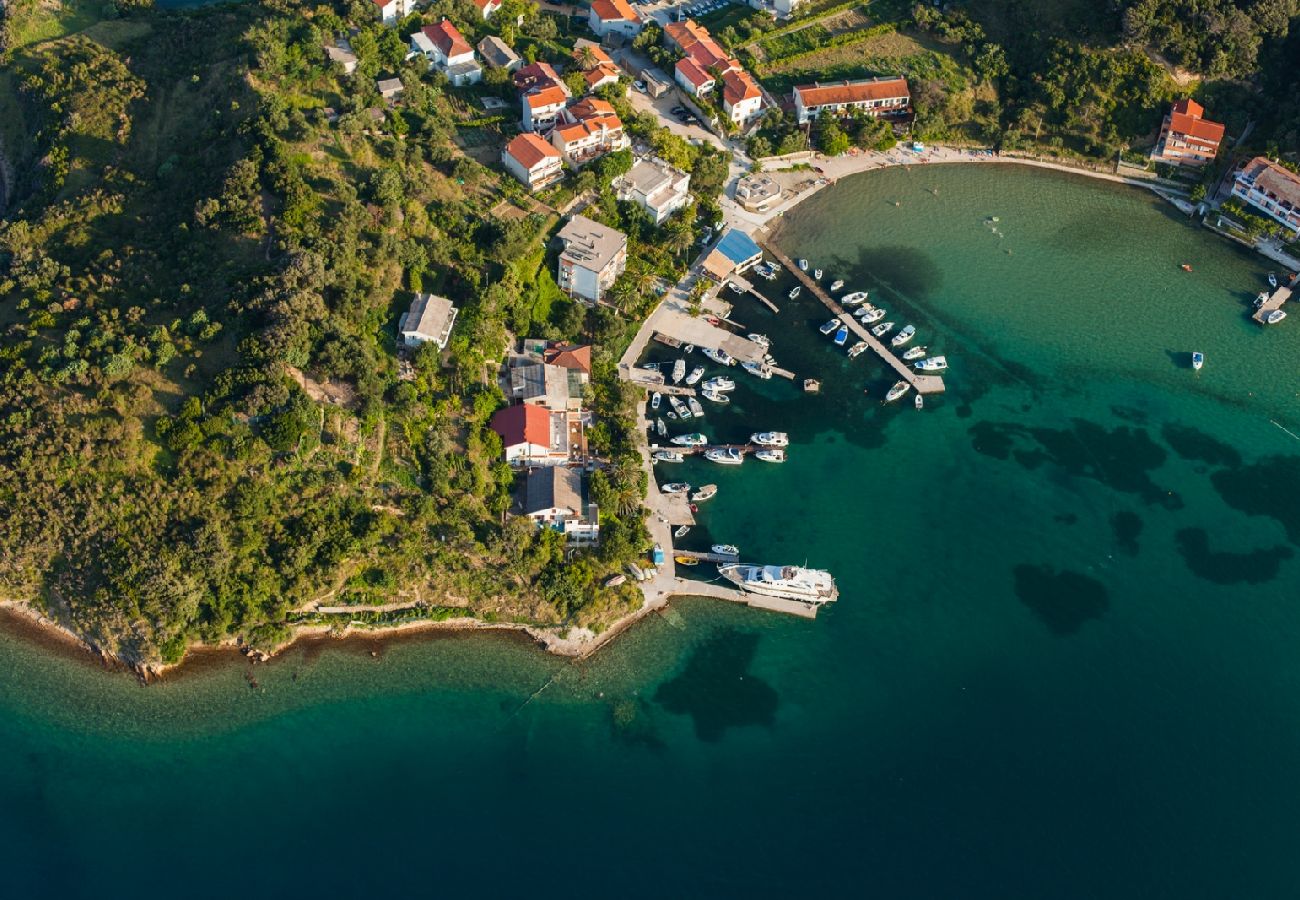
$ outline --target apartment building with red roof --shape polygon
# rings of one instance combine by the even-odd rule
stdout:
[[[502,163],[511,174],[532,192],[550,185],[563,176],[563,157],[552,145],[536,133],[524,132],[511,140],[502,151]]]
[[[1175,103],[1163,120],[1161,131],[1151,158],[1156,161],[1175,165],[1197,167],[1205,166],[1216,158],[1225,130],[1225,125],[1203,118],[1205,108],[1188,97]]]
[[[593,0],[589,12],[589,24],[593,32],[602,38],[611,35],[616,35],[626,39],[631,39],[641,32],[644,23],[639,13],[625,0]]]
[[[873,117],[905,118],[910,112],[910,91],[906,79],[899,77],[886,77],[795,86],[793,94],[796,117],[799,124],[805,124],[824,113],[843,117],[853,110],[860,110]]]

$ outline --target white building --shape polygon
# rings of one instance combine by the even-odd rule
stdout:
[[[503,150],[502,161],[505,168],[531,191],[536,191],[553,183],[563,175],[563,158],[561,153],[536,133],[526,132],[513,138]]]
[[[412,50],[421,54],[429,61],[430,67],[442,71],[455,86],[478,83],[482,78],[482,71],[475,58],[473,49],[450,20],[444,19],[433,25],[426,25],[419,31],[411,35],[410,44]]]
[[[415,0],[372,0],[382,23],[389,26],[395,25],[398,21],[411,13],[415,8]]]
[[[545,130],[553,126],[569,100],[569,95],[563,87],[553,84],[528,91],[521,96],[522,116],[521,125],[524,131],[532,132]]]
[[[641,17],[626,0],[593,0],[589,12],[589,24],[593,32],[602,38],[611,35],[617,35],[627,39],[633,38],[642,30],[643,24]]]
[[[1252,159],[1241,167],[1234,176],[1232,195],[1244,201],[1285,226],[1300,235],[1300,176],[1260,155]]]
[[[501,409],[492,418],[490,428],[501,437],[505,462],[517,466],[550,466],[563,465],[569,461],[569,424],[567,414],[547,411],[544,407],[533,404],[518,404]]]
[[[533,471],[528,474],[523,496],[523,513],[541,528],[552,528],[564,534],[569,546],[592,546],[599,540],[599,519],[597,505],[583,502],[582,475],[580,470],[560,466]]]
[[[488,19],[499,9],[502,4],[502,0],[473,0],[474,4],[479,10],[484,20]]]
[[[661,224],[673,213],[687,205],[690,200],[689,185],[690,175],[660,160],[647,158],[639,161],[617,183],[618,197],[622,200],[630,200],[638,204],[649,214],[656,224]]]
[[[843,117],[852,109],[859,109],[874,117],[905,117],[910,110],[910,93],[907,81],[900,77],[892,77],[796,86],[794,90],[794,102],[797,121],[804,125],[824,112]]]
[[[401,316],[398,327],[399,336],[406,347],[413,348],[429,342],[436,344],[441,349],[445,349],[455,322],[458,311],[448,299],[425,293],[418,293],[412,302],[408,311]]]
[[[551,143],[563,156],[566,162],[575,169],[610,152],[627,148],[631,141],[626,135],[621,121],[616,114],[612,105],[598,98],[588,97],[561,111],[551,136]]]
[[[732,69],[725,72],[722,77],[723,85],[723,110],[733,123],[742,127],[758,116],[762,110],[762,93],[757,84],[749,73],[743,70]]]
[[[357,65],[357,59],[347,39],[340,38],[332,44],[325,45],[324,49],[330,62],[339,65],[346,74],[350,75],[355,72]]]
[[[596,222],[582,215],[574,215],[557,234],[563,246],[558,263],[558,286],[568,294],[592,302],[598,302],[626,267],[627,238],[622,232]]]

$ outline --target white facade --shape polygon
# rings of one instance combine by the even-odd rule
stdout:
[[[619,179],[618,188],[619,199],[633,201],[642,207],[651,217],[657,225],[662,224],[673,213],[687,205],[690,200],[689,185],[690,175],[659,160],[644,159],[637,162],[630,171]]]
[[[627,238],[622,232],[596,222],[581,215],[574,215],[558,234],[563,245],[558,264],[558,286],[568,294],[593,302],[599,301],[626,267]]]
[[[389,26],[395,25],[398,21],[411,13],[415,8],[415,0],[373,0],[378,16],[382,23]]]
[[[589,9],[589,25],[593,33],[601,37],[617,35],[630,40],[639,34],[643,27],[643,22],[625,1],[617,4],[608,0],[596,0]]]
[[[559,179],[563,173],[563,156],[538,136],[526,133],[512,140],[503,151],[502,156],[503,165],[513,176],[531,190],[536,190],[546,186]]]

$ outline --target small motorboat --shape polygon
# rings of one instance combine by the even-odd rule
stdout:
[[[692,415],[691,411],[682,400],[674,396],[669,396],[669,402],[677,419],[684,421],[690,419]]]
[[[915,327],[909,324],[897,333],[891,340],[891,346],[898,347],[908,342],[915,335],[916,331]]]
[[[674,538],[680,538],[686,535],[690,530],[690,525],[680,525],[673,533]]]
[[[1182,263],[1180,267],[1183,271],[1188,272],[1192,272],[1193,270],[1191,265],[1186,263]]]
[[[675,445],[691,447],[698,446],[702,446],[708,443],[707,437],[701,433],[690,433],[673,437],[670,442]]]
[[[674,557],[674,560],[677,564],[685,566],[694,566],[699,564],[699,560],[693,557],[681,556],[679,555]]]
[[[786,459],[784,450],[780,449],[765,449],[767,448],[755,452],[755,458],[761,461],[775,463],[783,463]]]
[[[661,403],[662,397],[661,393],[656,391],[651,395],[651,408],[654,410],[658,410]]]
[[[788,294],[788,298],[792,300],[797,298],[801,292],[801,288],[798,284],[792,288]]]
[[[837,318],[828,321],[821,326],[819,330],[822,335],[829,335],[836,331],[842,324],[840,320]]]
[[[686,374],[686,368],[684,359],[679,359],[674,362],[671,374],[671,379],[674,384],[680,383]]]
[[[865,302],[869,296],[868,292],[862,291],[857,291],[844,296],[839,302],[844,306],[853,306]]]
[[[744,455],[740,451],[733,448],[713,448],[705,452],[705,458],[709,461],[725,465],[741,465],[744,461]]]
[[[660,364],[656,362],[649,362],[642,365],[641,368],[650,371],[656,371],[656,372],[660,370]]]
[[[730,398],[727,394],[708,388],[703,388],[701,394],[704,398],[715,403],[725,404],[730,402]]]
[[[806,379],[803,383],[803,390],[807,393],[816,393],[820,391],[821,383],[815,379]]]
[[[727,544],[715,544],[711,546],[711,551],[716,554],[735,557],[740,556],[740,551],[736,546]]]
[[[655,462],[663,462],[678,463],[684,461],[684,456],[681,452],[666,450],[654,451],[652,457]]]
[[[1198,351],[1193,351],[1191,355],[1192,366],[1194,370],[1199,370],[1203,367],[1204,361],[1204,356],[1202,352]]]
[[[809,265],[807,260],[801,257],[797,262],[798,266],[800,270],[806,272]]]
[[[688,483],[680,482],[675,482],[666,484],[661,487],[661,492],[665,494],[676,494],[689,492],[691,487]]]
[[[844,346],[847,340],[849,333],[848,325],[841,324],[836,333],[833,340],[836,346]]]
[[[924,372],[937,372],[946,370],[947,366],[946,357],[942,356],[935,356],[913,364],[917,370]]]
[[[730,378],[723,376],[715,376],[703,382],[701,387],[706,390],[712,390],[718,392],[727,392],[735,389],[735,382]]]
[[[814,272],[814,279],[818,281],[822,280],[823,274],[823,270],[817,268]]]
[[[686,401],[692,415],[696,417],[703,417],[704,413],[704,409],[698,400],[693,397],[689,397]]]
[[[747,336],[750,341],[766,349],[770,349],[771,343],[770,339],[766,335],[758,334],[749,334]]]
[[[702,351],[706,357],[715,362],[722,365],[729,366],[735,365],[736,360],[732,357],[724,350],[720,348],[705,347]]]
[[[924,345],[912,347],[902,354],[902,359],[906,361],[911,361],[923,358],[928,351],[928,347]]]
[[[751,442],[759,446],[772,447],[784,447],[789,445],[788,433],[783,432],[759,432],[751,435]]]
[[[1267,277],[1268,282],[1271,288],[1277,289],[1278,285],[1278,281],[1277,277],[1275,273],[1270,272]]]
[[[667,435],[667,429],[665,421],[662,417],[657,417],[655,424],[656,430],[659,436],[663,437]]]
[[[1253,303],[1253,307],[1257,309],[1260,307],[1270,299],[1269,293],[1265,291],[1258,294]]]
[[[884,402],[890,403],[900,398],[910,390],[910,384],[906,381],[900,380],[893,385],[886,395]]]
[[[836,292],[842,289],[844,285],[844,281],[842,279],[834,280],[830,286],[830,292]]]
[[[769,380],[772,376],[771,368],[763,364],[751,361],[746,361],[741,364],[743,369],[750,374],[764,380]]]
[[[924,400],[923,395],[918,392],[915,397],[914,401],[914,405],[917,410],[922,410],[924,406]]]
[[[849,358],[855,358],[862,353],[868,348],[868,342],[859,339],[847,352]]]
[[[705,366],[695,366],[685,380],[686,385],[694,385],[699,382],[705,371]]]
[[[890,331],[895,324],[891,321],[882,323],[872,328],[871,333],[877,337],[882,337]]]
[[[712,483],[702,486],[690,495],[690,500],[696,502],[701,502],[709,500],[717,494],[718,486]]]
[[[693,353],[696,347],[692,344],[686,344],[683,349],[684,353],[689,354]]]
[[[607,588],[617,587],[625,583],[626,583],[626,576],[622,574],[616,574],[605,580],[604,585]]]
[[[1272,325],[1280,323],[1284,319],[1286,318],[1287,313],[1280,309],[1276,309],[1269,312],[1265,318],[1265,324]]]
[[[876,308],[872,307],[859,317],[863,325],[868,325],[881,319],[888,313],[882,308]]]

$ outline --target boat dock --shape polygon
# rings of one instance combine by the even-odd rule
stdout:
[[[1293,289],[1289,286],[1279,286],[1259,308],[1252,314],[1252,319],[1259,324],[1265,324],[1265,318],[1271,312],[1279,309],[1290,299]]]
[[[774,597],[742,591],[729,585],[676,577],[674,594],[682,596],[701,596],[727,600],[742,603],[753,608],[793,615],[809,619],[815,619],[817,614],[817,606],[800,601]],[[679,550],[677,555],[688,555]]]
[[[729,450],[735,450],[747,455],[765,448],[755,444],[710,444],[694,446],[684,446],[669,444],[662,445],[657,443],[649,445],[651,452],[659,450],[669,450],[678,452],[684,455],[698,455],[714,449]],[[766,448],[769,449],[785,449],[783,448]]]
[[[722,554],[710,552],[680,550],[676,550],[675,555],[708,562],[721,563],[727,563],[738,562],[738,557]]]
[[[656,381],[646,376],[655,374],[652,370],[632,369],[626,380],[651,392],[657,392],[665,395],[688,396],[694,396],[698,393],[695,388],[687,385],[666,383],[662,381]]]
[[[935,394],[945,392],[943,377],[918,373],[906,362],[895,356],[883,342],[875,336],[853,316],[845,311],[819,284],[785,255],[769,245],[764,244],[763,249],[774,257],[797,278],[838,318],[856,335],[862,340],[905,381],[922,394]]]
[[[756,298],[774,313],[780,313],[779,309],[775,304],[756,289],[752,282],[738,274],[734,274],[729,277],[729,282],[741,290],[741,292],[749,294]]]

